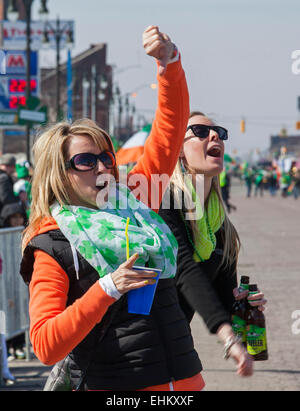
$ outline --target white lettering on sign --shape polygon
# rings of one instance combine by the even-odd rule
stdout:
[[[22,50],[26,48],[26,23],[23,21],[12,22],[8,21],[4,21],[2,24],[3,30],[3,42],[2,47],[7,50]],[[31,50],[38,50],[42,48],[43,44],[43,35],[45,26],[44,22],[34,21],[31,24]],[[66,47],[67,41],[66,43],[68,32],[71,30],[74,34],[74,21],[65,20],[61,20],[60,23],[62,30],[61,42],[60,44],[61,48]],[[55,33],[51,31],[47,34],[49,34],[50,47],[56,49]],[[56,21],[50,21],[51,27],[56,27]]]
[[[19,118],[22,120],[32,121],[37,122],[41,122],[41,123],[45,122],[46,118],[46,116],[44,112],[31,111],[29,110],[21,109],[19,113]]]
[[[2,50],[0,50],[0,74],[6,74],[6,55],[4,51]]]
[[[5,313],[4,311],[0,311],[0,334],[6,334],[6,318]]]
[[[12,113],[14,114],[6,113],[8,114],[0,113],[0,124],[15,124],[16,122],[16,114]]]

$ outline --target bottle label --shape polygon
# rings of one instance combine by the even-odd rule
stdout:
[[[249,354],[254,355],[261,353],[263,351],[267,350],[266,332],[266,328],[261,328],[255,325],[252,325],[252,324],[247,326],[247,350]]]
[[[242,342],[246,342],[246,321],[236,315],[233,315],[232,318],[232,327],[233,331],[237,336],[241,338]]]
[[[239,287],[239,291],[241,294],[241,292],[249,290],[249,286],[250,285],[246,284],[241,283]]]

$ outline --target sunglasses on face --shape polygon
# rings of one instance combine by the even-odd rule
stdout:
[[[218,135],[221,140],[227,140],[228,138],[228,133],[227,129],[224,128],[219,126],[212,126],[199,124],[189,125],[186,131],[190,129],[192,130],[193,134],[197,137],[202,138],[206,138],[209,136],[210,130],[214,130]],[[189,136],[188,138],[192,137],[193,136]]]
[[[73,156],[70,160],[65,163],[66,168],[72,168],[75,170],[84,172],[85,171],[89,171],[94,169],[97,165],[99,159],[107,169],[111,169],[115,167],[116,162],[114,153],[110,151],[104,151],[97,155],[90,153],[80,153]]]

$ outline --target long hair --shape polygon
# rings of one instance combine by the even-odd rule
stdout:
[[[241,245],[238,234],[234,226],[231,222],[228,216],[223,202],[220,185],[219,176],[213,177],[210,192],[204,206],[207,206],[209,197],[213,189],[217,195],[224,213],[224,220],[222,234],[223,238],[222,238],[224,246],[223,257],[220,265],[228,266],[229,265],[236,265]],[[185,200],[185,204],[193,204],[191,191],[186,184],[186,181],[184,177],[185,172],[182,166],[182,160],[178,159],[176,166],[170,181],[173,189],[174,199],[177,204],[182,204],[182,193],[184,194]],[[190,220],[194,242],[198,234],[198,229],[197,220]],[[190,113],[189,119],[197,115],[206,116],[202,112],[194,111]],[[195,174],[194,170],[189,169],[187,163],[183,166],[188,173]],[[193,209],[187,209],[186,212],[192,213]]]
[[[31,193],[32,197],[31,208],[28,226],[23,232],[22,245],[23,252],[28,241],[39,226],[42,221],[45,217],[51,217],[50,207],[56,200],[62,206],[69,203],[69,195],[66,187],[68,186],[69,180],[65,165],[68,146],[71,137],[76,136],[90,136],[101,151],[106,150],[114,151],[113,145],[108,134],[91,120],[87,119],[82,119],[70,124],[66,122],[61,122],[54,125],[43,131],[33,146],[34,166],[34,170],[32,182],[32,189]],[[119,178],[117,166],[113,173],[117,182]]]

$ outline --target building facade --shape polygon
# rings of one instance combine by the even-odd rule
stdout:
[[[89,118],[97,122],[98,125],[108,131],[109,129],[109,109],[112,92],[112,67],[106,64],[106,44],[101,43],[93,45],[87,50],[72,58],[72,97],[73,121],[82,118]],[[42,69],[41,86],[41,102],[48,107],[48,118],[50,123],[56,122],[57,118],[56,105],[56,97],[57,93],[56,86],[56,69]],[[60,65],[60,106],[62,110],[61,119],[66,119],[67,113],[67,63]]]
[[[72,57],[72,118],[75,120],[85,117],[91,118],[99,125],[109,132],[110,104],[112,100],[112,67],[106,64],[106,54],[107,48],[106,44],[101,43],[92,45],[88,49],[76,56]],[[57,115],[57,104],[56,97],[58,92],[57,87],[57,67],[49,69],[40,69],[40,94],[41,104],[48,106],[48,119],[50,124],[56,122],[58,118],[64,120],[67,118],[67,68],[66,64],[61,64],[59,68],[60,80],[59,94],[60,116]],[[16,127],[10,127],[0,126],[0,154],[9,152],[14,153],[25,153],[26,149],[25,128],[20,126]],[[7,8],[10,0],[0,0],[0,21],[7,20]],[[14,0],[19,10],[19,20],[25,20],[25,14],[24,5],[22,0]],[[35,141],[36,130],[32,130],[31,145]],[[2,44],[2,30],[0,30],[0,44]]]
[[[297,157],[300,157],[300,136],[271,136],[270,145],[270,153],[274,156],[275,156],[280,153],[282,148],[285,147],[286,151],[287,154],[294,155]]]

